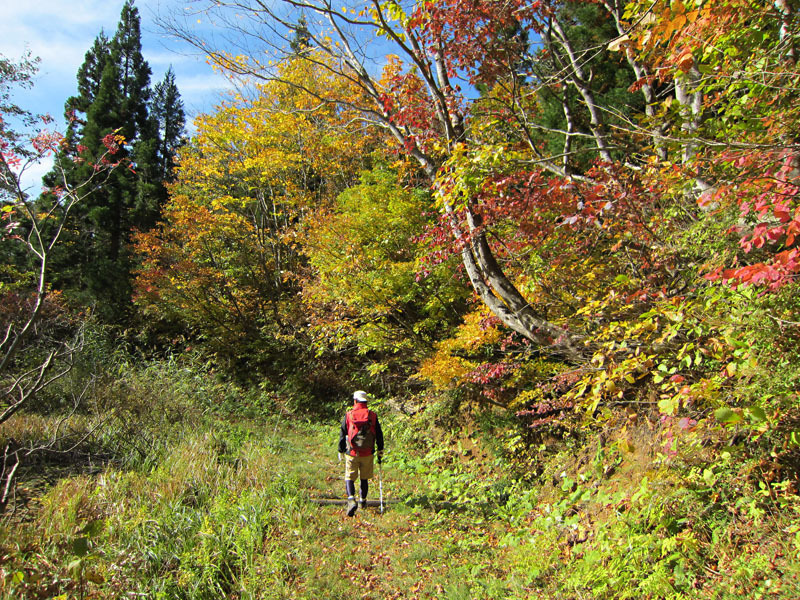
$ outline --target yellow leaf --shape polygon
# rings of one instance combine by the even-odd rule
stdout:
[[[619,440],[618,447],[624,452],[628,453],[632,453],[635,449],[628,439],[624,438]]]
[[[671,25],[674,30],[678,30],[683,28],[687,22],[687,17],[682,14],[678,14],[672,21]]]

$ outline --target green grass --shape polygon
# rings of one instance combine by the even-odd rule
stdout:
[[[469,597],[475,584],[499,590],[503,578],[491,568],[495,553],[486,537],[492,534],[487,528],[467,526],[459,516],[388,502],[384,515],[372,508],[359,511],[353,519],[345,516],[341,507],[310,504],[310,495],[343,495],[342,467],[335,454],[337,427],[302,426],[275,437],[265,428],[240,426],[190,433],[148,472],[108,470],[98,477],[76,477],[63,481],[47,494],[36,520],[26,529],[24,541],[7,530],[1,532],[5,554],[14,558],[3,565],[3,597],[119,597],[132,592],[155,598],[343,598],[440,597]],[[419,494],[422,480],[409,480],[388,465],[383,476],[386,501]],[[88,537],[83,530],[91,523],[97,531]],[[378,484],[374,480],[370,497],[378,497]]]
[[[347,518],[342,507],[311,504],[310,496],[343,495],[342,467],[335,450],[339,423],[324,426],[268,420],[259,425],[243,420],[236,424],[206,420],[170,433],[175,442],[156,459],[128,469],[109,468],[98,475],[65,478],[43,497],[35,519],[23,525],[6,523],[0,531],[0,598],[86,598],[285,599],[493,598],[514,600],[530,598],[798,598],[798,502],[788,493],[779,504],[752,487],[721,503],[718,493],[692,483],[696,469],[678,469],[678,464],[646,467],[644,458],[609,450],[593,460],[579,460],[576,447],[551,456],[537,486],[511,480],[502,463],[480,450],[480,438],[471,439],[470,448],[445,442],[413,448],[413,422],[386,415],[388,456],[383,472],[386,512],[370,508]],[[376,480],[369,496],[378,497]]]

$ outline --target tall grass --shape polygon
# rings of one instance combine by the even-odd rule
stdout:
[[[600,599],[633,598],[794,598],[799,596],[800,528],[796,525],[800,502],[790,489],[761,488],[745,474],[759,465],[731,457],[708,468],[701,446],[669,460],[651,456],[645,426],[637,449],[609,441],[603,446],[566,445],[545,455],[535,473],[519,478],[503,457],[518,433],[511,430],[449,436],[433,429],[424,412],[411,418],[381,410],[388,451],[383,473],[385,499],[392,501],[384,515],[371,508],[347,519],[340,507],[320,507],[308,501],[311,495],[342,495],[342,467],[335,458],[339,421],[315,425],[276,415],[256,420],[223,418],[213,405],[228,402],[237,393],[180,365],[166,363],[120,372],[118,380],[96,387],[107,395],[104,405],[128,415],[117,433],[97,442],[111,448],[117,435],[140,436],[127,442],[102,472],[65,477],[46,494],[29,522],[0,525],[0,598],[112,598],[243,599],[334,598],[339,600],[406,598]],[[161,406],[165,415],[150,415]]]
[[[42,508],[27,534],[25,544],[18,538],[16,551],[23,580],[12,586],[6,578],[5,597],[14,597],[22,591],[34,592],[36,581],[56,582],[61,593],[74,593],[82,584],[94,597],[115,597],[133,592],[152,597],[185,598],[219,598],[231,595],[259,597],[257,590],[266,581],[283,582],[288,569],[285,557],[270,547],[283,531],[297,527],[303,511],[311,510],[298,500],[298,488],[291,475],[268,467],[279,458],[261,442],[246,441],[232,451],[212,430],[189,432],[149,469],[125,470],[111,468],[97,478],[79,477],[63,481],[47,494]],[[101,532],[91,542],[82,583],[69,570],[75,543],[87,523],[102,522]],[[5,540],[8,544],[10,531],[4,531]],[[26,553],[26,547],[36,549],[33,554]]]

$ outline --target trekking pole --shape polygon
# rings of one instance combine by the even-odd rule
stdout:
[[[380,509],[380,514],[383,514],[384,510],[383,497],[382,474],[382,462],[379,462],[379,487]]]

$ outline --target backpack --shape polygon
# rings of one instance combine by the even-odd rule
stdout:
[[[377,419],[375,413],[365,408],[354,408],[348,415],[348,433],[347,437],[349,449],[357,455],[367,455],[372,453],[376,437],[376,423]]]

